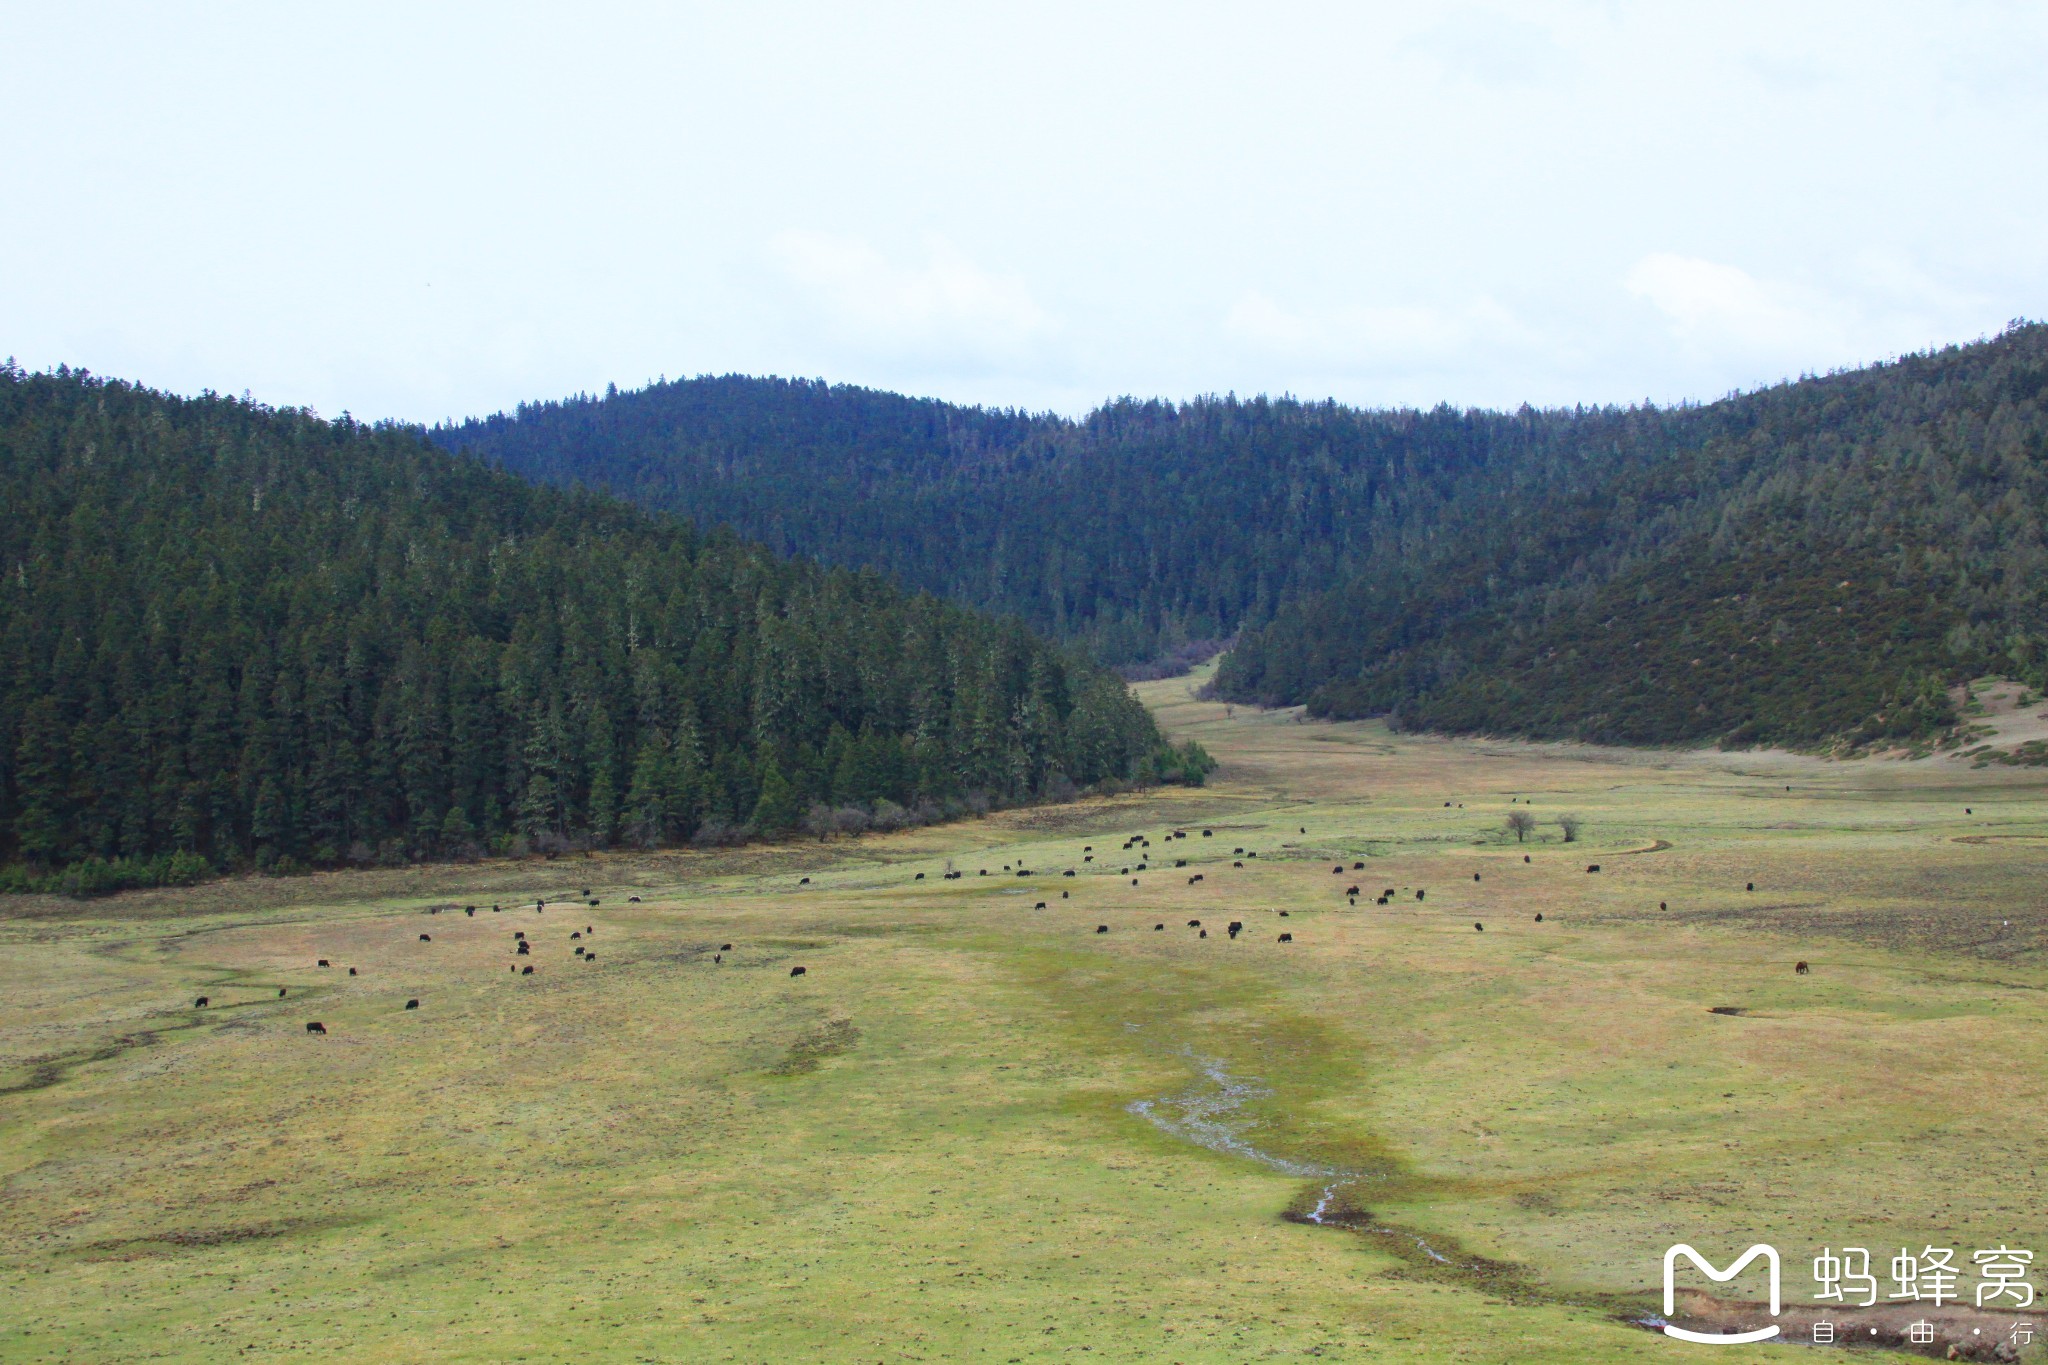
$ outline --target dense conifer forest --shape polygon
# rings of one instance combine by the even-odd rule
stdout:
[[[808,828],[820,833],[919,820],[1134,780],[1201,778],[1200,752],[1168,749],[1120,680],[1023,627],[901,589],[874,573],[825,568],[593,494],[535,487],[396,426],[372,427],[213,396],[184,400],[75,372],[37,374],[0,372],[0,802],[0,882],[88,889],[198,877],[215,868],[280,867],[733,838]]]
[[[1367,411],[1287,400],[1118,401],[1076,422],[798,381],[705,378],[541,405],[424,434],[207,396],[183,400],[74,372],[0,377],[0,862],[9,885],[174,880],[225,867],[306,865],[860,829],[1130,781],[1200,779],[1206,759],[1167,747],[1117,678],[1031,632],[1060,636],[1109,665],[1171,660],[1241,631],[1216,680],[1222,696],[1426,728],[1641,742],[1893,743],[1953,724],[1948,686],[1993,671],[2048,689],[2048,326],[2016,325],[1997,338],[1692,406],[1535,411]]]
[[[1946,687],[1990,672],[2048,686],[2048,327],[2029,324],[1990,341],[1770,388],[1707,406],[1555,418],[1578,438],[1502,486],[1474,489],[1398,548],[1373,545],[1344,583],[1286,605],[1269,624],[1249,632],[1219,672],[1219,687],[1239,699],[1303,701],[1324,716],[1387,714],[1414,728],[1657,743],[1692,741],[1881,744],[1922,736],[1955,722]]]
[[[1114,401],[1078,423],[802,381],[707,378],[551,403],[438,429],[434,437],[544,482],[594,485],[834,563],[872,566],[934,593],[1016,614],[1118,666],[1187,653],[1190,643],[1245,632],[1218,674],[1222,695],[1345,716],[1388,713],[1409,726],[1635,742],[1872,742],[1925,734],[1952,721],[1944,686],[1985,670],[2046,682],[2048,618],[2041,595],[2048,327],[2017,324],[1999,338],[1697,405],[1536,411],[1366,410],[1287,400]]]
[[[1146,661],[1269,616],[1279,603],[1328,584],[1350,556],[1354,520],[1384,499],[1402,498],[1402,516],[1443,495],[1485,443],[1476,431],[1487,421],[1453,413],[1364,415],[1334,405],[1266,401],[1114,402],[1077,424],[1054,417],[960,407],[844,385],[727,376],[658,384],[643,390],[521,406],[517,413],[437,428],[435,438],[541,482],[590,486],[758,539],[779,552],[880,569],[912,587],[1024,619],[1040,631],[1082,644],[1111,666]]]

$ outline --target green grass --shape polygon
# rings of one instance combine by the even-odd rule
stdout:
[[[1808,1296],[1806,1257],[1824,1243],[2048,1246],[2035,1173],[2047,1162],[2042,775],[2025,770],[1435,741],[1192,702],[1184,678],[1142,688],[1168,725],[1224,761],[1212,784],[828,846],[257,880],[82,903],[23,897],[0,903],[0,1360],[1249,1360],[1285,1357],[1589,1361],[1700,1358],[1621,1319],[1654,1306],[1662,1248],[1681,1239],[1724,1254],[1762,1238],[1785,1251],[1789,1301]],[[1240,1132],[1266,1153],[1357,1174],[1336,1201],[1350,1228],[1294,1223],[1326,1185],[1173,1137],[1127,1107],[1202,1092],[1205,1063],[1257,1084]],[[1510,797],[1534,798],[1539,834],[1519,847],[1500,828]],[[1157,868],[1130,887],[1123,836],[1144,830]],[[535,938],[536,977],[511,975],[513,930]],[[496,902],[504,913],[425,915],[428,905]],[[1558,843],[1554,817],[1584,815],[1583,843]],[[533,912],[588,885],[602,905]],[[1339,892],[1411,887],[1386,909]],[[573,959],[568,934],[589,924],[595,965]]]

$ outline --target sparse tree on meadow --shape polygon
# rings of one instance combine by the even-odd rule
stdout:
[[[1576,841],[1583,824],[1581,817],[1575,814],[1567,814],[1557,817],[1557,823],[1563,833],[1564,842],[1570,843]]]
[[[1508,813],[1505,822],[1506,828],[1516,836],[1518,843],[1524,842],[1527,834],[1536,827],[1535,817],[1527,812],[1518,810]]]

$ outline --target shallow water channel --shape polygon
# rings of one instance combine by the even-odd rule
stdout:
[[[1355,1222],[1334,1215],[1337,1193],[1346,1186],[1378,1177],[1321,1163],[1296,1160],[1262,1148],[1245,1135],[1257,1122],[1242,1113],[1248,1102],[1272,1093],[1253,1078],[1232,1077],[1220,1061],[1183,1052],[1204,1078],[1176,1096],[1134,1101],[1125,1108],[1172,1136],[1216,1152],[1251,1160],[1286,1174],[1322,1182],[1315,1204],[1301,1218],[1317,1226],[1359,1227]],[[1425,1254],[1438,1263],[1449,1264],[1449,1260],[1416,1235],[1402,1230],[1374,1227],[1370,1231],[1407,1237]]]

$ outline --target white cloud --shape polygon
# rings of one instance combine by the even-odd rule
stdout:
[[[784,231],[773,238],[769,252],[777,267],[806,303],[824,313],[826,322],[846,339],[891,350],[963,347],[982,355],[1016,355],[1053,332],[1054,324],[1020,277],[985,270],[941,237],[929,238],[922,264],[899,265],[865,242],[815,232]]]
[[[1847,277],[1854,287],[1887,313],[1908,315],[1938,330],[1974,316],[1981,316],[1997,302],[1980,291],[1959,289],[1935,277],[1905,253],[1895,250],[1868,248],[1859,251],[1847,265]]]
[[[1843,329],[1823,314],[1826,310],[1790,287],[1766,285],[1735,265],[1666,253],[1654,253],[1639,260],[1625,279],[1629,292],[1662,312],[1677,338],[1713,349],[1734,348],[1765,352],[1809,352],[1815,347],[1839,347]]]
[[[1244,292],[1227,315],[1226,326],[1233,334],[1262,348],[1279,353],[1341,364],[1374,364],[1442,360],[1474,346],[1521,345],[1530,339],[1527,331],[1509,311],[1490,298],[1479,298],[1453,308],[1413,305],[1362,306],[1313,311],[1291,311],[1261,291]]]
[[[1221,319],[1221,344],[1188,359],[1212,389],[1335,397],[1354,402],[1429,407],[1443,401],[1504,403],[1568,401],[1583,392],[1584,341],[1568,328],[1534,326],[1517,308],[1488,294],[1468,294],[1440,304],[1411,299],[1357,303],[1296,302],[1259,289],[1242,292]],[[1459,378],[1479,364],[1513,377],[1493,391],[1476,394]]]
[[[1452,11],[1407,38],[1400,44],[1401,50],[1430,60],[1449,77],[1482,87],[1530,87],[1570,70],[1576,63],[1549,28],[1496,11],[1468,7]]]

